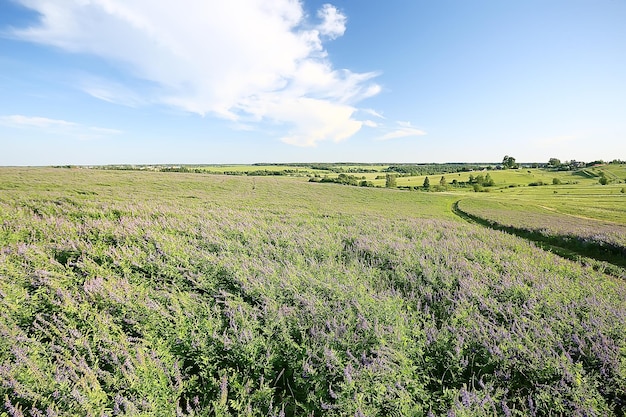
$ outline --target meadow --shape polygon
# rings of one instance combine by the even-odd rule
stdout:
[[[256,177],[190,173],[49,168],[1,168],[0,173],[0,402],[0,415],[65,416],[172,415],[205,416],[466,416],[623,415],[626,411],[626,281],[543,250],[525,239],[466,221],[453,213],[454,203],[488,217],[496,197],[522,198],[520,207],[552,204],[549,197],[567,195],[544,187],[500,187],[490,193],[452,192],[432,193],[311,183],[300,177]],[[625,200],[619,193],[596,198],[615,208]],[[626,224],[609,209],[595,220]],[[515,195],[532,189],[534,198]],[[596,180],[590,176],[587,186],[594,191]],[[587,192],[568,198],[587,199]],[[557,203],[554,212],[569,205]]]
[[[626,199],[624,184],[626,180],[626,165],[614,164],[572,171],[529,170],[512,170],[494,174],[495,183],[493,187],[483,189],[486,193],[472,193],[470,197],[460,198],[455,206],[458,211],[484,225],[517,234],[536,241],[541,244],[555,245],[557,251],[564,253],[572,251],[571,257],[589,257],[584,261],[602,260],[619,267],[612,273],[626,279]],[[609,184],[601,185],[598,180],[603,176],[610,178]],[[520,179],[525,177],[535,186],[525,184]],[[547,181],[550,176],[559,181]]]

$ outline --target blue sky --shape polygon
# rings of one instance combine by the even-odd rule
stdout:
[[[563,160],[626,159],[626,0],[397,0],[389,2],[358,0],[333,2],[281,0],[188,0],[177,2],[158,0],[0,0],[0,165],[305,162],[498,162],[507,154],[522,162],[545,161],[554,156]]]

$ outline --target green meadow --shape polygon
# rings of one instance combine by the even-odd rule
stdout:
[[[623,416],[626,411],[626,283],[620,259],[624,259],[626,221],[625,166],[615,164],[575,171],[536,169],[474,171],[443,174],[447,185],[426,192],[422,187],[425,176],[397,176],[397,186],[411,189],[384,188],[387,165],[340,165],[344,173],[373,179],[382,187],[363,187],[308,181],[318,170],[295,165],[278,167],[288,175],[256,175],[252,171],[271,170],[277,166],[190,167],[194,172],[160,172],[154,169],[0,168],[0,416],[97,416],[502,416],[592,415]],[[475,192],[468,180],[489,173],[494,183]],[[582,253],[580,258],[559,256],[560,251],[546,249],[546,244]],[[338,166],[329,166],[325,175],[338,177]],[[428,176],[435,187],[442,174]],[[225,170],[249,174],[222,175]],[[598,183],[603,171],[608,184]]]

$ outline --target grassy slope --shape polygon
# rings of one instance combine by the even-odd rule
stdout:
[[[614,185],[611,192],[615,192],[615,187],[621,184],[617,189],[617,193],[626,180],[626,165],[614,165],[610,164],[576,171],[556,171],[545,169],[488,170],[456,173],[443,175],[449,184],[455,179],[459,182],[467,182],[470,176],[484,175],[488,174],[495,180],[495,189],[506,188],[512,185],[523,186],[540,181],[551,186],[553,178],[557,178],[564,184],[587,186],[598,185],[598,179],[600,172],[604,171],[608,178],[612,180]],[[413,176],[409,177],[400,177],[396,180],[399,186],[421,186],[426,176]],[[375,185],[384,186],[385,179],[374,180],[374,178],[382,174],[370,173],[364,173],[368,180],[373,180]],[[438,184],[442,175],[428,175],[431,185]]]
[[[618,178],[626,172],[625,165],[606,165],[573,172],[548,172],[541,170],[531,170],[531,172],[513,172],[495,173],[496,185],[489,193],[470,193],[460,196],[459,208],[469,214],[486,221],[518,232],[525,236],[549,244],[575,251],[570,256],[581,256],[604,260],[623,267],[626,250],[626,195],[621,192],[623,185]],[[510,188],[501,186],[504,182],[513,180],[515,176],[533,178],[533,182],[540,180],[540,175],[546,177],[552,174],[557,175],[563,184],[559,185],[552,185],[551,181],[541,180],[551,185],[536,187],[523,186]],[[602,171],[614,182],[604,186],[597,182]],[[613,272],[619,276],[623,275],[623,270],[618,269]],[[586,258],[585,262],[594,260]],[[597,267],[604,267],[602,263]]]
[[[173,415],[421,415],[454,412],[458,415],[601,414],[624,414],[626,384],[626,284],[548,254],[518,238],[462,222],[451,215],[450,206],[459,196],[309,183],[293,178],[248,178],[193,174],[36,169],[1,169],[0,180],[0,393],[6,413],[17,415],[19,410],[55,415]]]
[[[112,199],[117,200],[135,196],[142,199],[151,198],[167,201],[191,201],[192,206],[200,201],[205,204],[234,207],[262,207],[270,209],[306,209],[314,212],[338,214],[342,213],[371,214],[389,217],[426,217],[455,219],[448,209],[455,198],[444,194],[410,194],[399,190],[369,189],[331,184],[308,183],[305,179],[288,177],[242,177],[189,174],[127,171],[98,171],[79,169],[14,169],[2,169],[0,180],[0,192],[18,191],[20,195],[38,197],[72,196],[94,200]],[[88,198],[90,194],[98,197]]]

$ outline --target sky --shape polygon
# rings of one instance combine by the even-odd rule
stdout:
[[[626,159],[626,0],[341,0],[329,2],[302,0],[0,0],[0,165],[203,164],[317,162],[501,162],[506,154],[521,162],[547,162],[549,158],[584,161]]]

